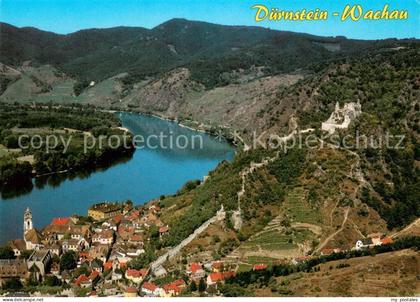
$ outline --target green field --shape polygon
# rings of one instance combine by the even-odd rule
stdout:
[[[265,256],[266,257],[260,256],[249,256],[248,258],[247,256],[247,261],[250,265],[259,264],[265,264],[270,265],[278,261],[278,259]]]
[[[276,230],[270,230],[261,233],[249,239],[242,247],[244,249],[251,250],[259,248],[266,250],[284,250],[293,249],[297,247],[294,243],[292,238],[286,235],[282,234]]]

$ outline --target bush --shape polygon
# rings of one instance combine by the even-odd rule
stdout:
[[[87,80],[83,80],[81,81],[77,81],[75,82],[73,87],[73,91],[75,95],[75,96],[79,96],[83,91],[84,90],[89,86],[89,82]]]
[[[3,290],[12,291],[12,292],[21,290],[23,287],[23,285],[20,280],[16,278],[11,278],[13,279],[8,279],[3,283],[2,288]]]
[[[60,280],[55,276],[46,276],[44,283],[44,285],[52,287],[55,286],[60,286],[62,284],[61,280]]]
[[[3,246],[5,247],[0,247],[0,259],[13,259],[15,258],[14,253],[11,247],[7,246]]]
[[[60,261],[60,266],[61,270],[71,270],[77,267],[77,256],[75,252],[73,251],[68,251],[62,255]]]

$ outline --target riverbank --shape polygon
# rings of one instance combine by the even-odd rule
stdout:
[[[85,152],[85,148],[81,139],[75,139],[71,146],[70,152],[62,152],[57,150],[47,151],[35,151],[26,157],[31,156],[33,159],[36,154],[36,161],[34,158],[31,162],[20,159],[23,157],[16,158],[12,157],[8,158],[1,158],[0,163],[1,180],[0,185],[0,192],[3,198],[17,195],[28,192],[28,188],[32,188],[33,181],[38,182],[44,182],[41,180],[56,175],[61,175],[72,174],[80,172],[94,171],[111,166],[122,159],[131,157],[135,151],[135,147],[130,140],[130,144],[126,145],[121,145],[116,148],[103,145],[90,149]]]
[[[233,159],[235,149],[226,142],[220,142],[207,135],[181,127],[174,123],[170,128],[163,119],[137,114],[131,114],[122,112],[120,116],[125,128],[129,128],[132,135],[140,134],[146,137],[161,131],[168,135],[170,130],[175,135],[201,135],[203,140],[203,149],[171,149],[154,149],[144,148],[137,150],[129,160],[123,160],[103,169],[100,167],[92,171],[80,171],[35,178],[33,187],[21,193],[0,197],[0,243],[21,236],[21,226],[22,216],[26,207],[30,207],[34,217],[34,225],[39,228],[45,226],[57,215],[66,216],[86,213],[88,206],[101,201],[123,201],[129,199],[136,205],[141,205],[158,198],[162,195],[173,195],[187,182],[191,180],[200,179],[216,168],[221,161]],[[130,121],[131,125],[127,126]]]
[[[166,116],[154,114],[155,113],[137,111],[127,110],[114,110],[102,109],[102,111],[112,113],[125,112],[123,113],[137,114],[146,116],[150,116],[165,121],[174,122],[179,126],[186,129],[193,131],[202,133],[210,135],[210,136],[223,139],[230,144],[235,148],[242,148],[245,152],[250,148],[244,143],[243,139],[239,137],[240,142],[238,143],[232,135],[227,137],[226,132],[230,131],[232,133],[231,129],[225,127],[219,126],[210,126],[194,120],[190,120],[191,123],[191,124],[188,124],[175,118],[171,118]],[[216,133],[216,132],[209,130],[213,127],[220,130],[220,131]],[[196,127],[191,125],[192,124],[200,124]],[[224,129],[224,131],[221,130]]]

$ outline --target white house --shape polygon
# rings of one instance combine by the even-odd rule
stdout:
[[[103,230],[102,232],[96,233],[92,236],[92,242],[97,243],[108,245],[110,245],[113,243],[114,237],[114,232],[111,230]]]
[[[157,297],[161,295],[161,288],[157,286],[153,283],[149,282],[144,282],[141,289],[141,292],[145,295],[149,297]]]
[[[365,239],[357,240],[355,245],[355,249],[358,250],[362,249],[363,248],[367,248],[374,245],[371,238],[367,238]]]

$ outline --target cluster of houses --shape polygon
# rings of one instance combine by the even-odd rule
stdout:
[[[231,269],[231,267],[220,261],[214,261],[203,264],[197,262],[193,262],[186,265],[185,274],[188,284],[195,283],[198,287],[201,281],[207,288],[212,287],[217,289],[219,285],[224,283],[228,279],[236,275],[235,271]],[[141,292],[144,296],[151,297],[168,297],[180,295],[185,288],[187,288],[187,284],[184,279],[178,279],[160,286],[150,281],[144,282],[141,286]]]
[[[149,272],[148,268],[140,269],[139,270],[127,267],[127,263],[145,253],[144,245],[146,241],[150,240],[150,233],[152,228],[158,232],[157,237],[163,236],[169,231],[169,227],[160,220],[159,215],[161,210],[159,206],[155,203],[150,204],[147,208],[138,209],[125,207],[121,212],[117,208],[104,203],[91,207],[88,212],[89,216],[100,222],[91,226],[91,248],[79,252],[79,261],[78,266],[87,263],[93,271],[97,271],[99,277],[102,277],[100,287],[103,294],[108,295],[116,295],[122,293],[127,296],[132,297],[137,295],[139,286],[143,283]],[[98,288],[94,278],[97,274],[85,275],[80,277],[82,280],[81,286]]]
[[[386,236],[380,233],[369,234],[366,238],[358,239],[355,244],[355,246],[350,250],[360,250],[370,248],[377,246],[392,244],[393,242],[392,238],[388,236]],[[335,253],[345,252],[349,250],[347,250],[338,248],[325,248],[321,250],[321,255],[329,255]]]
[[[327,247],[320,250],[320,255],[325,256],[337,253],[347,252],[351,250],[359,250],[371,248],[378,246],[392,244],[393,242],[392,238],[384,235],[380,233],[375,233],[369,235],[365,238],[357,240],[354,246],[350,249],[344,249],[337,247]],[[290,261],[291,264],[297,265],[302,263],[311,259],[312,256],[307,255],[305,256],[301,256],[293,258]]]
[[[139,286],[149,272],[145,269],[139,270],[127,269],[128,262],[144,253],[144,240],[150,240],[150,228],[156,229],[157,237],[163,236],[169,231],[169,227],[163,224],[159,217],[160,207],[156,204],[151,204],[148,208],[134,209],[131,204],[100,203],[89,208],[88,214],[91,219],[82,219],[76,216],[55,218],[41,232],[33,227],[32,214],[29,208],[24,213],[23,239],[12,240],[8,243],[17,259],[0,260],[0,281],[12,278],[18,278],[23,282],[28,279],[31,274],[35,274],[37,279],[41,281],[45,279],[46,275],[53,275],[72,286],[91,289],[100,286],[104,288],[104,294],[117,294],[128,290],[133,296],[133,290],[127,288],[126,284]],[[60,256],[72,250],[77,257],[77,268],[83,267],[88,272],[75,276],[72,271],[60,269]],[[25,253],[31,255],[24,257]],[[121,286],[115,285],[122,282]]]
[[[377,234],[372,234],[367,238],[357,240],[354,249],[357,250],[368,248],[371,248],[377,246],[392,244],[393,242],[392,238],[388,236],[384,236],[384,235],[380,233],[375,233]]]
[[[162,222],[159,217],[160,207],[155,204],[151,204],[146,211],[141,212],[137,209],[131,211],[126,215],[120,215],[116,216],[110,221],[104,222],[103,227],[108,230],[111,229],[115,232],[115,240],[110,253],[110,261],[117,259],[119,263],[123,265],[129,261],[145,252],[144,247],[145,241],[150,240],[150,234],[152,227],[156,230],[157,234],[152,234],[160,237],[164,236],[169,231],[169,227]],[[99,235],[101,233],[99,229],[98,231]]]
[[[135,269],[128,265],[130,261],[145,253],[145,243],[150,240],[158,240],[168,233],[169,227],[160,220],[161,209],[155,201],[145,207],[134,208],[128,203],[121,205],[102,203],[91,207],[88,212],[90,219],[75,217],[54,218],[51,223],[40,232],[33,227],[31,210],[27,209],[24,214],[24,238],[8,242],[16,258],[0,260],[0,283],[10,278],[18,278],[23,282],[32,276],[41,281],[48,275],[52,275],[71,286],[73,290],[82,289],[88,291],[90,296],[95,296],[99,293],[107,296],[116,295],[123,295],[129,297],[134,297],[139,295],[151,297],[164,297],[177,296],[193,282],[198,286],[204,284],[208,288],[216,288],[235,275],[236,269],[227,263],[219,261],[212,261],[205,263],[194,262],[186,264],[185,271],[178,275],[185,277],[162,284],[153,279],[149,273],[149,268]],[[358,250],[392,243],[392,238],[378,234],[372,234],[367,238],[358,240],[352,249]],[[60,267],[60,257],[68,251],[76,255],[76,268],[68,270]],[[346,251],[339,248],[323,248],[320,255],[327,255]],[[304,256],[290,260],[294,265],[308,260],[311,256]],[[252,270],[262,270],[267,269],[267,264],[255,264]]]

